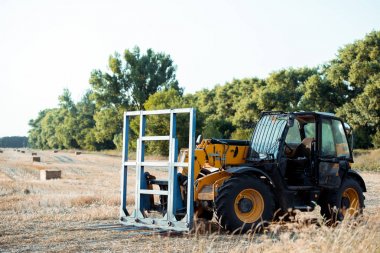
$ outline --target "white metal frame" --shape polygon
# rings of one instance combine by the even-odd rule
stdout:
[[[121,176],[121,195],[120,220],[123,225],[164,229],[179,231],[188,231],[192,228],[194,209],[193,211],[194,195],[194,160],[195,138],[196,112],[194,108],[183,108],[179,109],[174,109],[147,111],[132,111],[124,113],[123,142],[123,146]],[[140,200],[142,195],[148,195],[146,194],[163,195],[168,195],[167,214],[162,218],[147,218],[142,214]],[[168,181],[168,191],[158,190],[141,189],[143,179],[144,181],[144,166],[155,167],[167,167],[169,172]],[[176,135],[176,114],[189,114],[189,133],[188,162],[186,163],[177,161],[178,153],[178,141]],[[169,141],[169,161],[165,162],[144,162],[145,148],[144,141],[156,141],[158,140],[165,140]],[[145,136],[146,124],[146,115],[164,115],[170,114],[170,136]],[[178,221],[175,216],[177,206],[175,202],[178,198],[179,191],[175,190],[179,187],[177,176],[177,167],[188,167],[186,213],[184,218]],[[137,140],[136,161],[128,161],[129,130],[130,118],[134,116],[140,116],[140,126],[139,137]],[[127,210],[127,194],[128,170],[131,166],[136,168],[136,176],[135,207],[130,215]]]

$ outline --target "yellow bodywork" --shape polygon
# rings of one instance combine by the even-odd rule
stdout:
[[[231,177],[231,174],[225,171],[226,166],[244,164],[248,151],[249,146],[242,146],[222,144],[213,144],[210,139],[205,139],[197,146],[194,153],[195,157],[194,162],[194,201],[214,200],[217,194],[217,190],[223,183],[227,179]],[[181,150],[180,160],[187,162],[187,150]],[[183,168],[181,173],[187,176],[187,168]]]
[[[195,181],[195,185],[194,198],[196,200],[214,200],[214,196],[216,196],[218,185],[214,183],[218,182],[216,181],[221,181],[219,185],[220,186],[224,181],[230,177],[231,177],[231,174],[225,171],[217,171],[219,172],[212,173],[199,179]]]

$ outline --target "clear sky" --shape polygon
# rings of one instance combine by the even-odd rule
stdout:
[[[316,66],[332,59],[340,47],[362,38],[371,30],[380,30],[380,1],[327,0],[247,1],[234,0],[228,1],[194,1],[157,0],[147,1],[53,0],[0,0],[0,136],[19,135],[26,135],[29,128],[27,123],[31,118],[35,118],[40,110],[57,106],[58,97],[66,87],[72,92],[74,100],[78,101],[89,87],[88,80],[92,69],[106,70],[109,55],[137,45],[143,50],[150,48],[157,52],[164,52],[170,55],[177,66],[177,77],[181,86],[185,88],[185,92],[192,92],[227,82],[235,78],[254,77],[265,78],[270,72],[289,67]]]

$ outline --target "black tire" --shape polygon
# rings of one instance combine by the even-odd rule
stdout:
[[[270,187],[263,181],[256,177],[248,175],[236,175],[225,181],[222,186],[218,190],[218,194],[215,200],[215,215],[220,226],[232,232],[238,231],[243,233],[251,229],[255,230],[260,229],[273,219],[275,207],[275,199]]]
[[[356,180],[350,177],[346,177],[338,190],[328,191],[323,194],[320,202],[321,210],[321,215],[326,219],[334,223],[337,221],[342,221],[344,218],[347,211],[352,215],[356,216],[362,213],[364,206],[364,197],[362,188]],[[350,196],[353,195],[352,200],[354,201],[350,201]]]

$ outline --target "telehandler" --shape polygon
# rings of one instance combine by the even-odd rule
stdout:
[[[341,221],[344,217],[360,214],[364,207],[366,187],[363,178],[349,166],[353,161],[351,128],[339,118],[330,113],[316,112],[296,112],[286,113],[281,111],[263,112],[249,140],[198,139],[195,147],[195,110],[191,108],[156,111],[143,111],[126,113],[124,133],[128,135],[129,116],[140,115],[140,133],[138,141],[137,158],[135,162],[128,161],[127,144],[124,145],[122,176],[122,191],[121,222],[126,225],[153,227],[176,230],[190,230],[194,217],[212,220],[213,216],[221,227],[227,230],[244,232],[251,229],[256,229],[277,218],[294,210],[311,211],[318,204],[324,217],[332,221]],[[169,162],[156,164],[144,161],[144,141],[165,139],[170,141],[170,149]],[[145,116],[153,114],[157,115],[166,113],[171,115],[170,136],[145,136]],[[190,113],[189,148],[178,151],[175,135],[175,116],[179,113]],[[128,166],[136,166],[137,184],[135,194],[135,207],[131,215],[126,208],[126,174]],[[166,166],[169,170],[169,179],[161,180],[143,170],[145,166]],[[162,213],[163,219],[149,217],[149,213],[154,211]],[[161,195],[157,203],[151,195]],[[128,136],[123,142],[128,144]]]

